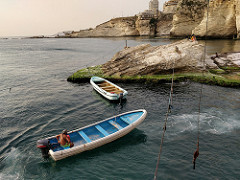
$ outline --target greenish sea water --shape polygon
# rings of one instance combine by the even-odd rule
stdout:
[[[109,60],[114,54],[125,46],[125,39],[117,38],[84,38],[80,39],[0,39],[0,46],[0,151],[0,179],[144,179],[153,179],[162,135],[170,88],[170,84],[147,84],[135,83],[131,84],[119,83],[118,85],[127,90],[129,94],[126,101],[121,105],[108,101],[94,91],[90,83],[74,84],[66,81],[68,76],[80,69],[101,64]],[[168,121],[158,173],[158,179],[239,179],[240,175],[239,165],[240,161],[239,155],[240,143],[240,88],[227,88],[200,84],[187,81],[174,84],[173,109]],[[146,120],[134,130],[123,138],[94,150],[55,162],[51,159],[47,161],[42,159],[40,151],[36,147],[36,141],[42,138],[58,134],[65,128],[69,130],[84,126],[120,113],[141,108],[145,108],[148,112]],[[228,40],[210,40],[206,42],[208,55],[218,52],[240,51],[240,41]],[[192,170],[192,163],[193,153],[196,149],[199,116],[198,111],[199,99],[201,87],[203,92],[200,117],[200,154],[197,160],[196,169]],[[175,40],[165,39],[151,39],[129,38],[128,45],[133,46],[144,43],[155,45],[167,44]]]

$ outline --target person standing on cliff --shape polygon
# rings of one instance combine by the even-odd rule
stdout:
[[[192,41],[196,41],[196,38],[194,34],[193,35],[192,33],[191,38]]]

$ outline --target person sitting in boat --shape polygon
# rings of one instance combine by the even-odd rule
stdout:
[[[57,135],[56,137],[58,141],[58,142],[63,148],[70,147],[70,148],[74,146],[75,145],[71,142],[70,137],[68,134],[66,129],[64,130],[63,130],[61,134]]]

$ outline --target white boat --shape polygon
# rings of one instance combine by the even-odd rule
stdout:
[[[141,109],[140,110],[136,110],[124,113],[89,125],[72,131],[69,131],[68,134],[71,140],[74,144],[74,146],[70,148],[71,147],[62,147],[58,142],[56,136],[49,137],[45,139],[39,140],[37,143],[37,147],[41,149],[43,157],[47,158],[50,156],[53,160],[57,161],[70,156],[75,155],[88,150],[94,149],[103,145],[111,142],[127,134],[131,131],[145,119],[147,114],[147,110]]]
[[[113,100],[126,99],[128,92],[115,84],[103,78],[95,76],[93,76],[90,80],[90,82],[95,90],[101,94],[101,95],[110,100]]]

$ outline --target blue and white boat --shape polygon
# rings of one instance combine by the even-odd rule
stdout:
[[[90,82],[95,90],[101,94],[101,95],[110,100],[114,100],[125,99],[128,93],[128,92],[115,84],[103,78],[95,76],[93,76],[90,80]]]
[[[67,157],[75,155],[88,150],[94,149],[103,145],[111,142],[127,134],[139,125],[146,117],[147,111],[143,109],[139,109],[141,110],[136,110],[120,114],[112,117],[78,129],[67,132],[71,140],[74,144],[74,146],[70,148],[69,147],[63,148],[58,142],[56,136],[49,137],[45,139],[39,140],[37,143],[37,147],[41,149],[43,157],[47,158],[50,156],[54,161],[60,160]]]

